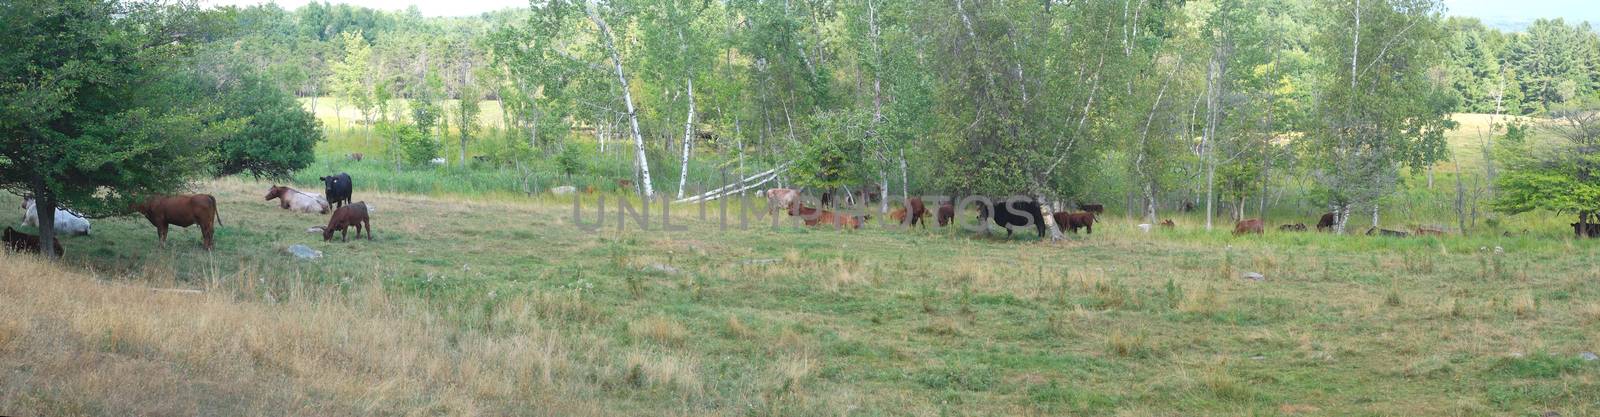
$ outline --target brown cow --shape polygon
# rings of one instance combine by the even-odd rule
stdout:
[[[1419,236],[1442,236],[1448,234],[1442,228],[1427,226],[1419,226],[1414,228],[1414,233]]]
[[[925,206],[923,200],[919,197],[911,197],[907,199],[907,207],[909,208],[911,216],[910,225],[917,226],[920,220],[922,227],[926,227],[926,223],[923,219],[928,215],[928,211]]]
[[[351,153],[347,155],[348,159],[358,162],[362,161],[364,158],[364,153]]]
[[[1366,235],[1371,236],[1398,237],[1407,237],[1410,235],[1406,232],[1380,228],[1376,227],[1372,227],[1366,231]]]
[[[1175,223],[1170,219],[1168,219],[1161,222],[1160,226],[1164,228],[1175,228]]]
[[[1263,223],[1261,219],[1246,219],[1238,222],[1232,234],[1236,236],[1250,233],[1259,234],[1263,234]]]
[[[896,208],[890,212],[889,216],[895,223],[900,224],[905,223],[906,212],[906,208]]]
[[[790,211],[790,216],[803,216],[803,221],[806,226],[829,225],[837,227],[853,229],[860,229],[864,220],[870,218],[870,216],[845,216],[826,210],[820,210],[796,204]]]
[[[799,194],[796,190],[784,188],[771,188],[764,193],[768,201],[768,214],[774,214],[780,209],[788,210],[790,215],[795,215],[793,206],[798,199]]]
[[[940,227],[944,227],[952,223],[955,216],[954,203],[947,201],[940,203],[937,215],[937,221]]]
[[[196,194],[192,195],[179,195],[152,197],[130,206],[130,208],[144,215],[151,224],[157,228],[160,244],[164,247],[169,225],[187,228],[192,225],[199,225],[202,233],[204,247],[210,251],[214,245],[214,237],[213,221],[218,227],[222,224],[215,197],[205,194]]]
[[[1334,228],[1336,218],[1334,213],[1328,212],[1321,216],[1316,226],[1318,232],[1328,231]]]
[[[633,188],[633,182],[629,179],[618,179],[617,184],[620,189],[625,191]]]
[[[1065,233],[1070,228],[1071,233],[1076,234],[1079,228],[1085,228],[1088,234],[1092,234],[1092,226],[1096,218],[1095,213],[1091,212],[1076,213],[1056,212],[1052,216],[1059,230]]]
[[[34,235],[24,233],[17,231],[10,227],[7,227],[0,236],[0,241],[3,241],[5,248],[14,252],[40,253],[41,242],[39,237]],[[63,256],[64,252],[59,240],[53,242],[54,251],[57,256]]]
[[[348,205],[335,210],[328,225],[323,231],[324,241],[330,241],[334,231],[341,231],[341,240],[348,242],[348,226],[356,229],[357,239],[361,237],[362,229],[365,229],[368,240],[372,240],[372,232],[367,207],[364,201]]]

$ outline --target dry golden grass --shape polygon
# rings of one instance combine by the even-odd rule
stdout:
[[[822,283],[822,288],[832,293],[836,293],[847,287],[867,282],[867,279],[860,264],[855,262],[847,261],[842,258],[836,258],[831,262],[833,273],[825,277]]]
[[[1591,301],[1584,304],[1577,308],[1577,313],[1581,320],[1581,322],[1587,325],[1595,325],[1600,324],[1600,302],[1595,302]]]
[[[498,336],[457,330],[445,325],[420,302],[383,295],[377,286],[357,286],[349,296],[311,289],[268,303],[238,289],[215,285],[200,292],[159,291],[146,287],[105,282],[29,257],[0,253],[0,314],[0,365],[15,371],[0,376],[0,410],[16,415],[336,415],[421,413],[451,415],[614,415],[590,393],[600,388],[581,376],[601,374],[602,362],[574,357],[565,336],[542,327],[532,312],[503,317],[513,332]],[[692,363],[658,354],[643,362],[649,377],[693,392],[698,383]],[[604,353],[608,348],[590,344],[581,350]]]
[[[670,318],[662,316],[651,316],[631,322],[628,327],[629,333],[634,339],[650,341],[665,346],[672,347],[681,346],[689,334],[688,329],[680,323]]]

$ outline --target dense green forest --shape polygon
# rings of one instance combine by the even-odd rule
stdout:
[[[316,2],[292,11],[270,5],[209,12],[233,28],[219,55],[265,69],[282,87],[308,99],[308,106],[351,106],[382,141],[427,136],[393,157],[418,162],[445,155],[464,161],[470,140],[495,141],[494,146],[475,146],[488,161],[508,165],[522,159],[575,159],[585,152],[631,152],[643,191],[682,195],[686,183],[711,181],[681,174],[701,159],[738,175],[789,162],[788,181],[812,189],[878,186],[894,193],[999,193],[1035,195],[1051,201],[1112,201],[1145,218],[1186,204],[1237,219],[1264,212],[1273,187],[1295,187],[1328,208],[1374,207],[1393,194],[1401,176],[1452,158],[1443,141],[1451,111],[1541,117],[1572,109],[1600,91],[1600,37],[1588,26],[1541,19],[1522,32],[1504,33],[1467,18],[1442,18],[1439,4],[1425,1],[1320,2],[1287,0],[1165,1],[1067,3],[961,2],[929,5],[865,0],[854,2],[649,1],[594,4],[560,2],[466,18],[441,18]],[[475,131],[478,98],[501,102],[496,134]],[[565,145],[577,142],[593,143],[581,151]]]

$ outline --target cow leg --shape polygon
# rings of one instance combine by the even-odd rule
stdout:
[[[158,232],[159,243],[162,248],[165,248],[165,244],[168,232],[168,225],[162,224],[157,226]]]
[[[365,223],[366,233],[367,237],[370,242],[373,239],[371,226],[370,225],[370,221],[368,220],[363,220],[364,225]]]
[[[214,246],[214,226],[209,222],[202,222],[200,224],[203,237],[203,244],[206,250],[212,250]]]
[[[342,242],[348,242],[348,229],[350,228],[346,227],[348,228],[341,229],[341,236]],[[359,236],[359,224],[358,224],[354,226],[358,228],[358,238]]]
[[[1088,234],[1091,234],[1092,236],[1092,223],[1085,225],[1087,235]]]

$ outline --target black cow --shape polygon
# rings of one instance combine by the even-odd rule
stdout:
[[[325,191],[326,197],[330,205],[334,208],[342,207],[345,204],[351,203],[353,184],[350,176],[346,173],[340,173],[336,175],[322,177],[318,178],[323,181],[325,185]]]
[[[1579,237],[1586,237],[1591,238],[1600,237],[1600,223],[1571,223],[1575,233]]]
[[[1322,215],[1319,219],[1316,227],[1319,232],[1333,230],[1336,225],[1336,218],[1335,213],[1329,212]]]
[[[1046,230],[1043,220],[1044,216],[1039,204],[1035,201],[1029,200],[1009,200],[1000,202],[992,218],[995,224],[1006,229],[1008,239],[1012,234],[1011,226],[1025,227],[1031,224],[1035,227],[1040,238],[1045,238]],[[986,217],[990,217],[988,208],[981,204],[977,206],[980,210],[979,217],[980,222]]]

